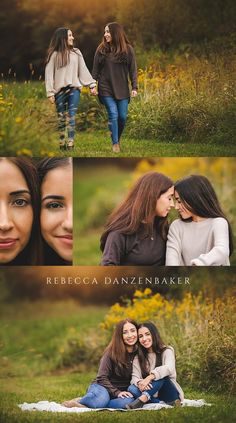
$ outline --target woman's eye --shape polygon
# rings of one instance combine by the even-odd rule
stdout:
[[[52,203],[48,203],[46,206],[46,208],[50,209],[54,209],[63,208],[63,205],[61,203],[55,202],[50,202]]]
[[[23,199],[16,199],[13,204],[16,206],[21,207],[22,207],[28,204],[29,202],[27,200]]]

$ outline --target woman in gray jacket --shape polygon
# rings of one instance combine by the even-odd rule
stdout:
[[[146,322],[138,326],[138,334],[139,344],[138,355],[134,358],[131,385],[128,389],[136,399],[126,405],[126,409],[132,409],[141,408],[148,402],[156,403],[162,401],[174,406],[180,406],[184,398],[183,392],[176,380],[175,355],[173,348],[164,344],[156,327],[152,322]]]

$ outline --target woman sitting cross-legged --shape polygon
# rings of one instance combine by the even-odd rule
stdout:
[[[136,400],[129,402],[126,406],[127,409],[131,409],[142,408],[147,402],[156,403],[163,401],[170,405],[180,406],[184,398],[183,392],[176,380],[175,355],[173,348],[164,344],[155,325],[149,321],[140,325],[138,329],[138,336],[139,342],[138,355],[134,358],[131,385],[128,390]]]

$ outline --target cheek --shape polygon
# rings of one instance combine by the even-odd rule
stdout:
[[[30,237],[32,228],[33,220],[33,211],[31,207],[28,208],[20,211],[18,210],[17,209],[14,215],[14,222],[21,236],[22,240],[28,241]]]
[[[46,209],[47,210],[42,210],[40,218],[41,230],[42,234],[45,236],[50,235],[54,228],[56,228],[58,224],[59,216],[58,217],[57,213],[53,213],[49,211]]]

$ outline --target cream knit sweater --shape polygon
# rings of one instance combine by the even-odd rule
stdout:
[[[194,265],[199,266],[229,266],[229,230],[228,223],[224,218],[218,217],[220,218],[207,218],[198,222],[185,222],[179,219],[175,220],[170,226],[167,240],[166,263],[167,266],[179,266],[183,265],[188,266]]]
[[[79,49],[73,49],[75,50],[70,52],[70,59],[67,65],[61,68],[57,69],[56,66],[56,58],[57,52],[54,52],[51,56],[50,60],[47,64],[45,70],[45,80],[47,97],[53,96],[57,93],[63,88],[69,86],[76,88],[80,88],[83,86],[88,86],[92,88],[96,86],[96,81],[92,77],[86,65],[82,54]]]
[[[164,377],[168,376],[176,388],[179,393],[181,402],[183,402],[184,398],[184,394],[182,389],[176,380],[175,356],[174,350],[172,347],[168,347],[167,349],[163,351],[162,356],[162,365],[157,367],[156,366],[156,354],[152,352],[153,353],[148,353],[149,368],[149,372],[155,376],[155,380],[159,380],[164,378]],[[131,383],[137,386],[139,381],[143,379],[141,369],[139,363],[138,357],[136,355],[133,361],[133,366]]]

